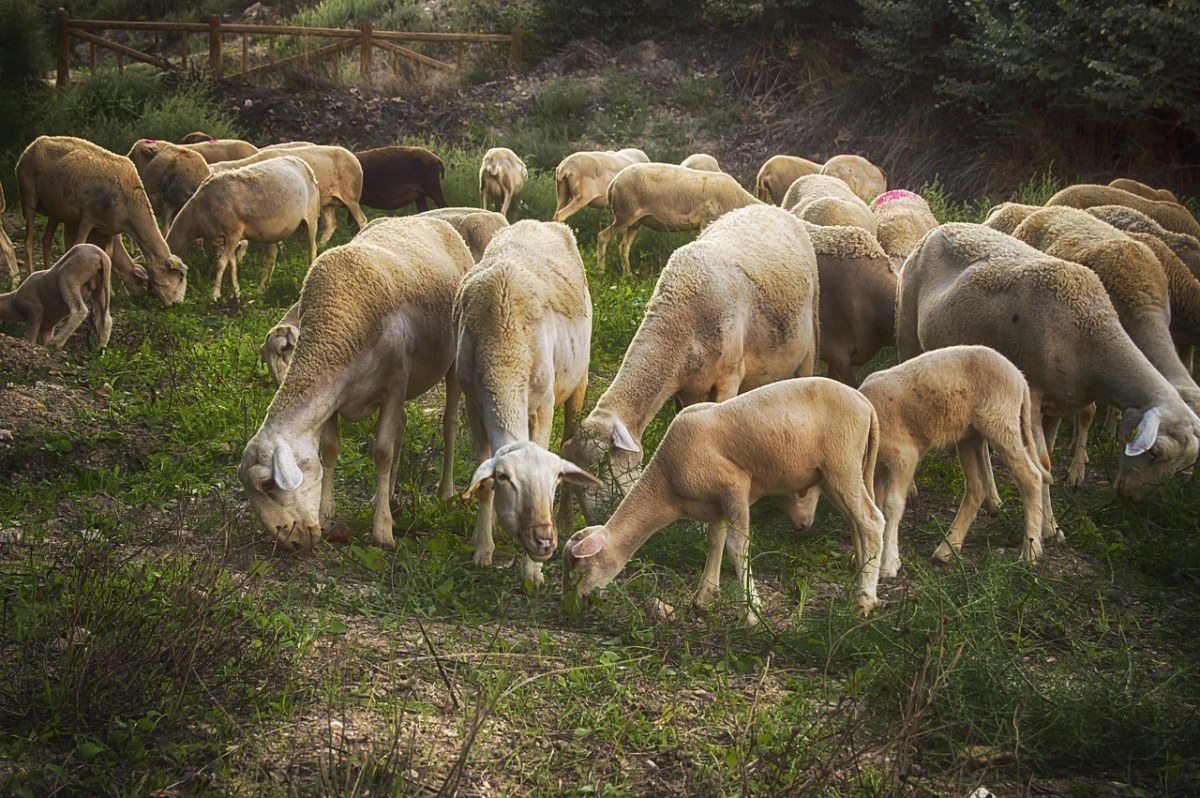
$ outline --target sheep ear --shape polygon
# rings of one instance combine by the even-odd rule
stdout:
[[[572,556],[577,559],[583,559],[591,557],[599,553],[604,548],[607,543],[607,535],[602,531],[598,530],[578,541],[572,546],[571,551]]]
[[[139,286],[144,286],[148,281],[149,278],[147,273],[141,265],[135,264],[131,270],[131,274]]]
[[[587,488],[601,487],[604,483],[594,476],[587,472],[568,460],[560,458],[560,470],[559,474],[560,480]]]
[[[186,274],[188,270],[186,264],[177,256],[173,255],[167,258],[166,263],[169,269],[181,272],[181,273]]]
[[[284,351],[292,349],[296,346],[299,332],[295,327],[288,327],[286,334]]]
[[[1156,439],[1160,421],[1160,410],[1156,407],[1152,407],[1142,417],[1126,438],[1127,444],[1124,453],[1128,456],[1137,456],[1149,450],[1153,445]]]
[[[287,442],[279,442],[274,451],[272,461],[272,477],[278,488],[285,491],[296,490],[303,482],[304,476],[297,463],[294,452]]]
[[[641,448],[639,444],[633,437],[620,419],[615,419],[612,434],[612,442],[615,447],[622,450],[637,454],[641,454]]]
[[[478,466],[473,475],[471,483],[461,495],[465,499],[469,499],[484,481],[493,478],[495,467],[495,457],[486,460]]]

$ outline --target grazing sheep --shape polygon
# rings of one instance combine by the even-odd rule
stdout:
[[[1126,441],[1114,487],[1120,495],[1136,499],[1146,497],[1155,487],[1195,461],[1200,445],[1200,421],[1127,335],[1098,276],[1084,266],[1049,256],[1013,237],[980,225],[951,223],[933,230],[909,259],[900,276],[897,310],[897,352],[902,362],[922,352],[956,344],[984,344],[1003,354],[1024,373],[1031,390],[1031,418],[1041,464],[1047,464],[1060,417],[1071,415],[1099,400],[1122,410],[1121,435]],[[1043,533],[1062,538],[1054,523],[1048,485],[1043,485]],[[1040,537],[1029,543],[1028,558],[1040,556]]]
[[[686,157],[679,165],[689,168],[705,171],[719,172],[722,171],[716,158],[706,153],[696,153]]]
[[[427,198],[431,200],[441,209],[447,206],[440,183],[446,171],[443,162],[437,155],[425,148],[413,146],[388,146],[355,152],[363,173],[361,204],[381,210],[395,210],[414,203],[420,212],[428,210]]]
[[[351,243],[325,251],[312,265],[304,281],[299,302],[303,333],[296,342],[295,354],[261,426],[246,446],[237,475],[261,524],[283,547],[305,549],[320,541],[322,523],[334,515],[333,476],[339,448],[338,417],[358,422],[379,408],[376,438],[371,451],[377,472],[372,540],[379,545],[393,545],[391,501],[407,417],[403,402],[421,395],[445,378],[446,402],[443,418],[443,470],[438,495],[447,499],[453,492],[453,450],[459,393],[454,377],[454,333],[451,314],[455,290],[472,263],[469,252],[453,228],[441,220],[413,217],[387,220],[359,233]]]
[[[311,168],[316,179],[320,197],[322,228],[319,244],[323,245],[328,242],[336,228],[335,202],[346,206],[359,231],[366,226],[367,220],[361,209],[359,201],[363,185],[363,172],[360,163],[348,149],[336,146],[312,145],[273,149],[265,149],[247,158],[220,164],[212,169],[215,174],[276,158],[294,157],[305,161]]]
[[[1193,236],[1167,230],[1143,212],[1122,205],[1094,206],[1088,208],[1088,212],[1127,232],[1145,233],[1154,236],[1168,246],[1194,277],[1200,280],[1200,242]]]
[[[97,348],[105,348],[110,337],[112,321],[109,311],[111,262],[103,250],[93,245],[84,243],[74,246],[48,270],[34,272],[14,291],[0,295],[0,319],[26,324],[26,341],[54,348],[62,346],[88,316],[90,304],[93,327],[97,335]]]
[[[899,569],[898,529],[917,466],[928,451],[956,445],[965,480],[965,493],[945,539],[934,552],[934,560],[946,561],[961,549],[963,539],[981,507],[988,501],[993,484],[989,462],[988,445],[999,454],[1009,468],[1021,494],[1025,515],[1025,540],[1021,554],[1029,560],[1042,528],[1042,483],[1051,480],[1047,465],[1040,461],[1031,425],[1031,400],[1029,387],[1020,371],[1002,355],[984,346],[952,346],[927,352],[891,368],[868,375],[859,389],[877,410],[880,432],[880,446],[874,474],[874,496],[886,520],[880,576],[895,577]]]
[[[613,235],[619,232],[624,233],[619,247],[624,274],[628,274],[630,267],[630,252],[640,225],[662,232],[700,230],[724,214],[738,208],[762,203],[747,191],[732,177],[722,172],[707,172],[670,164],[648,163],[627,166],[611,182],[608,189],[608,203],[612,216],[612,223],[597,234],[598,253],[596,262],[603,268],[607,247]]]
[[[683,515],[707,523],[707,559],[693,605],[703,612],[717,598],[723,546],[729,552],[745,600],[743,620],[750,626],[759,620],[760,607],[749,564],[750,505],[763,496],[787,496],[817,489],[829,496],[850,524],[858,571],[857,610],[864,615],[876,605],[884,519],[874,502],[872,480],[880,438],[877,416],[867,399],[851,388],[825,378],[813,377],[787,380],[759,388],[720,403],[703,403],[686,408],[676,416],[646,469],[605,525],[588,527],[575,533],[564,546],[564,593],[581,598],[609,583],[651,535]]]
[[[1120,205],[1141,211],[1167,230],[1192,236],[1200,239],[1200,222],[1184,207],[1178,203],[1150,200],[1122,189],[1090,184],[1081,184],[1065,188],[1054,195],[1046,202],[1047,206],[1063,205],[1083,209],[1100,205]]]
[[[129,235],[137,243],[145,258],[151,291],[167,306],[183,301],[186,290],[187,267],[169,248],[159,228],[142,183],[133,164],[128,158],[108,151],[88,141],[71,137],[41,136],[28,146],[18,160],[16,171],[26,226],[25,247],[28,267],[32,270],[34,221],[38,212],[46,215],[49,233],[61,222],[66,226],[64,240],[67,247],[88,242],[94,232],[101,241],[110,242],[121,234]],[[50,266],[50,248],[43,239],[44,264]]]
[[[180,250],[197,238],[221,247],[217,260],[212,295],[214,301],[220,298],[222,277],[227,266],[232,265],[231,278],[233,297],[240,297],[236,251],[242,239],[268,245],[267,258],[259,288],[260,293],[266,288],[276,261],[278,243],[292,235],[303,223],[307,229],[310,263],[317,257],[316,226],[320,210],[319,188],[311,167],[301,158],[284,156],[253,163],[213,175],[182,208],[166,237],[171,248]]]
[[[481,207],[487,210],[490,197],[501,203],[500,213],[506,217],[513,197],[523,189],[528,173],[524,162],[511,149],[498,147],[489,149],[484,155],[479,174],[479,183],[481,198]]]
[[[993,207],[989,212],[983,223],[987,227],[1010,235],[1029,216],[1043,207],[1012,202],[1003,202]]]
[[[1178,203],[1178,198],[1174,193],[1166,189],[1157,189],[1135,180],[1127,178],[1118,178],[1111,181],[1108,185],[1155,201],[1164,201]]]
[[[574,153],[564,158],[555,170],[557,201],[557,207],[552,220],[562,222],[584,207],[603,209],[608,207],[608,187],[615,176],[625,167],[635,163],[649,163],[649,159],[643,151],[635,148],[629,148],[616,151]]]
[[[19,265],[14,246],[12,242],[4,228],[2,218],[0,218],[0,259],[7,263],[11,284],[14,288],[20,280]],[[2,185],[0,185],[0,214],[5,210],[6,203]]]
[[[300,303],[296,302],[286,312],[280,322],[268,332],[260,351],[262,357],[274,382],[278,385],[282,383],[294,353],[299,334]]]
[[[878,225],[876,218],[867,204],[853,192],[848,184],[840,178],[827,175],[806,175],[797,179],[788,189],[783,200],[782,207],[812,224],[831,226],[857,226],[867,231],[873,236],[877,235]]]
[[[916,193],[900,189],[880,193],[870,204],[870,209],[876,218],[878,239],[884,251],[898,270],[928,232],[938,226],[938,222],[925,199]]]
[[[258,152],[258,148],[248,142],[235,139],[209,139],[190,143],[185,141],[181,145],[201,155],[208,164],[240,160],[251,156]],[[192,138],[192,134],[184,138]]]
[[[824,298],[819,292],[817,259],[804,225],[784,210],[770,205],[758,205],[726,213],[694,241],[676,250],[661,273],[642,320],[612,382],[580,427],[579,434],[564,442],[563,455],[594,474],[605,468],[616,478],[599,491],[590,491],[581,497],[586,518],[593,523],[599,521],[600,507],[612,505],[636,480],[640,471],[642,435],[657,411],[673,397],[684,406],[704,401],[725,401],[741,392],[783,379],[812,374],[823,338],[819,333],[819,308]],[[799,527],[811,522],[811,507],[791,517]]]
[[[201,183],[211,175],[210,167],[199,154],[181,146],[164,141],[142,139],[134,144],[127,155],[134,164],[144,185],[152,206],[164,229],[169,228],[174,216],[195,192]]]
[[[497,212],[471,207],[448,207],[421,212],[420,216],[443,219],[451,224],[464,240],[476,263],[481,260],[488,244],[499,231],[510,226],[506,218]]]
[[[820,357],[828,366],[828,377],[853,387],[858,385],[852,367],[865,365],[884,347],[894,345],[896,278],[890,261],[877,240],[866,231],[858,227],[806,224],[816,257],[820,287]]]
[[[560,481],[586,486],[599,486],[599,481],[572,463],[548,451],[554,408],[564,407],[563,437],[571,437],[584,399],[588,376],[592,310],[585,271],[571,229],[559,223],[524,220],[497,233],[481,261],[463,280],[454,301],[454,323],[458,333],[456,375],[464,397],[477,467],[464,497],[479,491],[479,516],[472,539],[476,565],[490,565],[494,550],[492,531],[494,516],[523,549],[522,578],[543,585],[542,565],[557,549],[557,531],[551,509],[555,490]],[[566,496],[561,504],[564,523],[571,518]]]
[[[886,177],[883,171],[865,158],[857,155],[843,154],[834,156],[825,162],[821,169],[821,174],[839,177],[847,183],[858,197],[868,202],[887,191]]]
[[[788,189],[798,178],[808,174],[819,174],[823,165],[800,157],[784,155],[775,155],[768,159],[759,170],[756,180],[756,194],[762,201],[781,206]]]

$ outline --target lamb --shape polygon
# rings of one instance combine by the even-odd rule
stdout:
[[[884,347],[894,345],[896,276],[889,259],[875,238],[859,227],[805,224],[815,252],[820,284],[820,357],[828,366],[827,376],[852,387],[858,386],[852,367],[865,365]]]
[[[767,160],[759,170],[756,180],[756,194],[760,200],[781,206],[788,189],[798,178],[807,175],[820,173],[823,165],[800,157],[784,155],[776,155]]]
[[[877,236],[878,224],[868,205],[852,191],[849,185],[839,178],[826,175],[807,175],[799,178],[789,187],[784,197],[782,206],[801,218],[814,224],[833,226],[857,226],[867,231],[873,236]]]
[[[488,244],[499,231],[509,226],[507,218],[497,212],[474,208],[448,207],[421,212],[421,216],[443,219],[451,224],[464,240],[476,264],[481,260]]]
[[[989,212],[983,223],[986,227],[1011,235],[1020,224],[1029,216],[1043,207],[1041,206],[1010,202],[1003,202],[993,207]]]
[[[100,247],[85,243],[74,246],[48,270],[34,272],[14,291],[0,295],[0,319],[26,323],[26,341],[54,348],[61,347],[87,317],[91,305],[92,323],[97,336],[97,348],[105,348],[110,337],[112,321],[109,311],[111,260]]]
[[[187,268],[180,258],[172,254],[159,228],[142,183],[132,162],[127,158],[108,151],[88,141],[71,137],[40,136],[28,146],[18,160],[16,171],[26,226],[25,248],[28,267],[32,270],[34,221],[39,211],[48,217],[47,227],[50,232],[61,222],[66,226],[64,241],[68,247],[87,242],[93,233],[113,247],[112,240],[122,234],[128,235],[137,243],[145,257],[151,291],[167,306],[181,302],[185,296]],[[43,246],[44,264],[50,266],[50,246]]]
[[[607,247],[613,235],[619,232],[624,233],[619,246],[624,274],[628,274],[630,267],[630,251],[641,224],[662,232],[700,230],[722,215],[737,208],[762,203],[742,187],[733,177],[721,172],[705,172],[671,164],[647,163],[628,166],[613,179],[608,188],[608,203],[612,216],[612,223],[597,234],[598,253],[596,262],[603,267]]]
[[[686,167],[699,170],[706,171],[718,172],[722,171],[716,158],[706,153],[696,153],[686,157],[680,165]]]
[[[454,333],[450,314],[456,289],[472,262],[468,250],[450,225],[440,220],[411,217],[387,220],[359,233],[351,243],[325,251],[312,265],[303,283],[299,303],[304,332],[297,340],[295,354],[261,426],[246,446],[237,475],[261,524],[282,546],[294,550],[311,547],[321,539],[321,523],[334,517],[333,477],[339,446],[338,417],[357,422],[379,409],[376,438],[371,452],[377,470],[372,540],[379,545],[393,545],[391,500],[406,421],[404,401],[418,397],[445,378],[446,404],[443,419],[443,469],[438,495],[444,499],[453,494],[453,445],[457,427],[458,388],[454,376]]]
[[[481,261],[463,280],[454,301],[454,325],[458,332],[456,376],[466,399],[467,416],[478,467],[464,496],[479,492],[479,516],[472,539],[476,565],[491,565],[494,548],[492,530],[495,514],[501,525],[523,547],[522,578],[538,586],[543,585],[542,565],[557,549],[557,531],[551,510],[555,489],[561,481],[583,486],[599,486],[599,481],[572,463],[548,451],[554,408],[564,407],[563,437],[571,437],[584,399],[588,376],[592,309],[585,271],[571,229],[560,223],[525,220],[498,232]],[[572,517],[565,496],[560,510],[565,523]]]
[[[1178,203],[1150,200],[1133,193],[1116,188],[1091,184],[1079,184],[1062,189],[1046,202],[1047,206],[1063,205],[1083,209],[1099,205],[1120,205],[1141,211],[1167,230],[1192,236],[1200,239],[1200,222],[1184,207]]]
[[[260,349],[260,353],[274,382],[279,386],[285,377],[291,361],[299,335],[300,303],[296,302],[286,312],[283,318],[268,332],[264,342]]]
[[[523,189],[528,173],[524,162],[511,149],[498,147],[489,149],[484,155],[479,174],[479,183],[481,198],[481,207],[487,210],[489,198],[494,198],[501,203],[500,213],[506,217],[513,197]]]
[[[878,240],[896,269],[901,268],[905,260],[928,232],[938,226],[938,222],[925,199],[918,194],[901,189],[883,192],[871,202],[869,207],[876,219]]]
[[[900,276],[897,307],[897,351],[901,362],[929,350],[962,343],[987,345],[1009,358],[1027,378],[1031,393],[1031,421],[1041,464],[1047,464],[1059,420],[1101,400],[1123,411],[1121,434],[1126,441],[1114,487],[1119,495],[1135,499],[1145,498],[1159,484],[1195,461],[1200,447],[1200,422],[1175,390],[1128,337],[1098,276],[1086,267],[1047,255],[1011,236],[980,225],[951,222],[932,231],[908,260]],[[1043,485],[1043,533],[1062,539],[1054,523],[1047,484]],[[1026,556],[1031,560],[1041,555],[1041,535],[1027,544]]]
[[[735,210],[717,220],[694,241],[674,251],[660,275],[642,321],[611,384],[582,423],[578,435],[564,441],[563,456],[592,473],[609,470],[614,478],[602,490],[589,492],[581,497],[586,518],[596,524],[601,507],[615,504],[614,488],[623,495],[638,477],[642,453],[640,439],[655,414],[671,397],[684,406],[704,401],[724,401],[742,392],[790,377],[812,375],[820,349],[819,312],[823,297],[819,292],[818,262],[804,225],[786,211],[766,204]],[[791,516],[798,526],[808,525],[813,505]]]
[[[1156,189],[1139,181],[1127,178],[1118,178],[1111,181],[1108,185],[1155,201],[1164,201],[1178,203],[1178,198],[1174,193],[1166,189]]]
[[[608,208],[608,187],[615,176],[627,166],[636,163],[649,163],[649,159],[642,150],[634,148],[627,148],[618,151],[590,152],[575,153],[564,158],[555,170],[557,201],[557,206],[552,220],[562,222],[584,207]]]
[[[821,168],[821,174],[838,177],[845,181],[856,195],[865,201],[869,201],[887,191],[886,177],[883,171],[865,158],[857,155],[843,154],[830,158]]]
[[[308,163],[298,157],[282,156],[212,175],[182,208],[167,234],[167,243],[178,251],[197,238],[219,245],[212,297],[214,301],[220,298],[222,277],[227,266],[232,264],[231,277],[233,297],[240,297],[236,251],[242,239],[268,244],[267,259],[259,289],[260,293],[266,288],[275,264],[278,243],[293,234],[303,222],[307,229],[310,263],[317,257],[316,226],[321,207],[318,183]]]
[[[604,526],[590,526],[575,533],[564,546],[564,596],[580,599],[609,583],[652,534],[683,515],[707,523],[707,558],[693,605],[704,612],[717,597],[723,545],[729,552],[745,599],[743,622],[752,626],[759,620],[760,606],[749,563],[750,505],[763,496],[784,496],[818,488],[831,497],[850,525],[858,570],[856,610],[863,615],[876,605],[884,518],[874,502],[872,479],[880,437],[877,415],[866,398],[851,388],[825,378],[809,377],[770,384],[721,403],[703,403],[683,409],[674,419],[644,473]]]
[[[14,246],[12,242],[4,228],[2,218],[0,218],[0,259],[7,263],[11,284],[14,289],[20,280],[19,265]],[[6,203],[2,185],[0,185],[0,214],[5,210]]]
[[[893,578],[899,571],[898,529],[916,469],[926,452],[956,444],[966,490],[946,538],[934,551],[934,560],[946,561],[961,549],[963,539],[981,507],[988,503],[993,486],[987,446],[1001,455],[1019,488],[1025,512],[1025,547],[1022,554],[1028,558],[1042,530],[1042,483],[1052,481],[1047,464],[1040,461],[1031,425],[1031,391],[1020,371],[1003,356],[985,346],[959,346],[932,350],[893,367],[867,376],[859,390],[877,410],[880,432],[880,446],[874,474],[874,495],[886,520],[880,576]]]
[[[200,186],[211,174],[208,164],[198,153],[165,141],[141,139],[132,146],[127,156],[134,164],[144,185],[151,204],[164,229],[169,228],[174,216]]]
[[[381,210],[395,210],[414,202],[421,212],[428,210],[427,199],[431,199],[440,209],[447,206],[441,185],[445,170],[442,160],[427,148],[412,146],[387,146],[354,153],[363,171],[361,204]]]
[[[210,139],[201,141],[189,142],[185,141],[181,145],[201,155],[208,164],[240,160],[251,156],[258,152],[258,148],[248,142],[236,139]],[[190,134],[187,138],[193,138],[194,134]]]
[[[247,158],[220,164],[212,169],[215,174],[275,158],[294,157],[303,160],[310,166],[315,176],[320,195],[322,230],[319,242],[322,246],[328,242],[336,228],[335,201],[345,205],[359,230],[366,226],[367,220],[361,209],[359,201],[363,186],[363,171],[359,161],[350,151],[342,147],[314,145],[262,150]]]

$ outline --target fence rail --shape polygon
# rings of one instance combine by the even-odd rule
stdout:
[[[360,74],[370,82],[374,72],[374,50],[378,48],[393,55],[393,70],[398,70],[399,58],[417,63],[422,78],[426,67],[449,72],[461,70],[464,44],[508,44],[511,63],[518,66],[522,58],[522,28],[514,28],[506,34],[388,31],[376,31],[371,22],[365,22],[358,29],[228,23],[213,15],[207,23],[95,20],[71,18],[65,10],[59,8],[56,23],[56,49],[57,87],[62,88],[70,83],[71,41],[76,39],[90,44],[90,68],[96,70],[98,49],[116,52],[118,69],[123,71],[125,58],[151,65],[163,70],[207,68],[216,81],[240,79],[310,62],[317,58],[357,48],[360,52]],[[146,52],[99,35],[110,31],[151,32],[155,35],[155,52]],[[455,62],[440,60],[403,46],[396,42],[422,42],[451,43],[455,45]],[[225,70],[227,56],[224,39],[228,36],[241,36],[240,71],[230,73]],[[277,36],[297,37],[303,48],[299,54],[275,59],[275,41]],[[207,34],[208,56],[205,62],[196,64],[189,48],[189,36]],[[268,63],[251,65],[249,37],[266,37]],[[161,53],[162,35],[179,35],[180,45],[177,64]],[[335,43],[309,49],[309,37],[342,39]]]

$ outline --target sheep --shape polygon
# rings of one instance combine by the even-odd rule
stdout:
[[[1117,188],[1143,197],[1151,200],[1178,203],[1178,198],[1174,193],[1166,189],[1156,189],[1139,181],[1127,178],[1118,178],[1111,181],[1108,185],[1113,188]]]
[[[876,218],[866,203],[853,192],[848,184],[840,178],[826,175],[807,175],[799,178],[789,187],[782,202],[782,206],[801,218],[814,224],[833,226],[857,226],[867,231],[873,236],[877,235],[878,226]]]
[[[443,219],[451,224],[465,241],[476,263],[480,261],[488,245],[496,233],[509,226],[506,217],[496,212],[470,207],[448,207],[421,212],[421,216]]]
[[[192,144],[206,142],[214,140],[214,137],[207,133],[202,131],[193,131],[180,139],[179,144]]]
[[[555,171],[557,204],[552,220],[562,222],[584,207],[603,209],[608,207],[608,188],[614,177],[625,167],[635,163],[649,163],[649,158],[641,149],[627,148],[618,151],[590,152],[580,152],[569,155],[560,162]]]
[[[585,271],[571,229],[560,223],[525,220],[498,232],[482,259],[463,280],[454,301],[454,324],[458,334],[456,377],[464,395],[474,454],[478,464],[464,497],[479,493],[479,514],[472,540],[475,565],[491,565],[494,548],[492,533],[494,516],[523,549],[521,576],[538,588],[543,584],[542,565],[557,549],[557,531],[551,510],[556,487],[560,481],[583,486],[599,486],[599,481],[576,465],[548,451],[554,408],[564,407],[563,438],[572,436],[587,386],[592,310]],[[570,520],[569,502],[564,495],[560,513],[565,524]]]
[[[19,265],[14,246],[4,227],[2,217],[0,217],[0,257],[7,265],[10,277],[10,283],[14,288],[19,283],[20,279]],[[2,185],[0,185],[0,214],[5,210],[6,203]]]
[[[0,294],[0,319],[26,323],[26,341],[54,348],[61,347],[87,317],[91,305],[92,323],[97,336],[97,348],[105,348],[110,337],[112,321],[109,311],[111,260],[100,247],[85,243],[74,246],[47,270],[34,272],[12,292]]]
[[[1167,230],[1192,236],[1200,239],[1200,222],[1184,207],[1177,203],[1151,200],[1121,189],[1091,184],[1080,184],[1065,188],[1055,194],[1046,202],[1047,206],[1063,205],[1083,209],[1099,205],[1120,205],[1141,211]]]
[[[876,409],[880,431],[880,446],[874,474],[874,495],[886,521],[880,577],[895,577],[900,567],[898,530],[917,465],[928,451],[956,445],[965,480],[965,493],[947,535],[932,556],[942,562],[961,550],[962,542],[980,508],[988,503],[993,485],[988,458],[988,445],[1001,455],[1019,489],[1025,512],[1025,554],[1027,558],[1042,529],[1042,483],[1052,481],[1047,465],[1040,461],[1031,425],[1031,391],[1020,371],[1004,357],[988,347],[960,345],[929,351],[893,367],[869,375],[858,388]]]
[[[395,210],[414,202],[421,212],[428,210],[427,198],[432,200],[440,209],[447,206],[440,183],[446,171],[442,160],[427,148],[412,146],[388,146],[355,152],[363,173],[361,204],[381,210]]]
[[[272,380],[278,385],[282,383],[294,353],[299,334],[300,310],[300,302],[295,302],[286,312],[283,318],[267,334],[260,351],[262,358],[266,364]]]
[[[749,563],[750,505],[763,496],[784,496],[818,489],[827,494],[849,522],[858,571],[856,609],[863,615],[876,605],[884,518],[874,501],[872,480],[880,438],[879,423],[870,403],[855,390],[827,378],[807,377],[767,385],[720,403],[703,403],[687,407],[676,416],[645,471],[604,526],[589,526],[575,533],[564,546],[564,598],[581,599],[609,583],[652,534],[683,515],[707,523],[707,559],[692,605],[704,612],[717,598],[723,546],[729,552],[744,598],[742,621],[751,626],[759,620],[760,606]]]
[[[295,550],[311,547],[320,540],[322,522],[334,517],[333,478],[339,447],[338,418],[361,421],[378,408],[377,435],[371,452],[377,470],[372,540],[379,545],[393,545],[391,500],[406,421],[404,402],[422,395],[444,377],[447,399],[442,423],[444,449],[439,498],[453,495],[453,442],[457,431],[459,394],[453,368],[455,350],[451,311],[456,287],[473,263],[465,246],[448,222],[411,216],[374,225],[347,244],[327,250],[311,265],[298,300],[304,333],[297,339],[294,357],[258,431],[247,444],[237,473],[261,525],[284,547]]]
[[[513,197],[523,189],[528,173],[524,162],[511,149],[500,147],[488,149],[483,158],[479,173],[479,187],[481,198],[481,207],[487,210],[489,198],[494,198],[501,203],[500,213],[506,217]]]
[[[201,183],[212,174],[208,165],[198,153],[165,141],[142,139],[134,144],[127,155],[134,164],[145,187],[150,202],[164,229],[169,228],[174,216],[195,192]]]
[[[820,287],[820,357],[828,366],[827,376],[852,387],[858,384],[851,367],[865,365],[884,347],[894,345],[895,303],[897,278],[889,259],[875,238],[859,227],[805,224],[816,256]]]
[[[1141,211],[1123,205],[1101,206],[1088,207],[1088,212],[1128,233],[1133,232],[1145,233],[1153,236],[1165,243],[1195,278],[1200,279],[1200,243],[1195,236],[1168,230]]]
[[[901,189],[883,192],[871,202],[869,207],[876,219],[878,240],[895,267],[899,268],[928,232],[938,226],[938,222],[925,199],[918,194]]]
[[[638,478],[642,456],[641,437],[655,414],[671,397],[684,406],[703,401],[724,401],[744,391],[787,378],[813,374],[821,344],[819,309],[824,297],[819,291],[818,262],[804,225],[788,212],[766,204],[735,210],[717,220],[694,241],[674,251],[660,275],[641,322],[613,380],[579,428],[579,434],[563,442],[563,456],[594,474],[604,467],[614,475],[616,482],[580,497],[588,521],[597,523],[601,506],[611,506]],[[811,522],[811,506],[789,514],[798,527]]]
[[[295,157],[304,161],[310,166],[315,177],[320,195],[322,230],[319,241],[320,246],[326,244],[332,236],[336,226],[335,201],[346,206],[359,231],[366,226],[367,220],[360,207],[360,197],[363,185],[363,172],[360,163],[349,150],[338,146],[313,145],[287,148],[261,150],[257,153],[246,158],[219,164],[213,168],[214,174],[281,157]]]
[[[318,183],[309,164],[297,157],[284,156],[215,174],[202,184],[196,194],[183,206],[167,234],[167,241],[172,248],[180,250],[197,238],[221,247],[217,260],[212,295],[214,301],[220,298],[222,277],[227,266],[232,265],[231,282],[234,299],[240,297],[236,251],[242,239],[268,244],[267,258],[259,288],[259,292],[265,291],[275,264],[278,243],[293,234],[303,222],[307,230],[310,263],[317,257],[316,226],[320,208]]]
[[[865,201],[869,201],[887,191],[886,177],[883,171],[865,158],[857,155],[843,154],[829,158],[822,167],[820,173],[841,178],[848,184],[856,195]]]
[[[1031,391],[1031,418],[1040,463],[1047,465],[1059,420],[1099,400],[1122,410],[1121,430],[1126,441],[1114,486],[1118,494],[1135,500],[1147,496],[1157,485],[1195,461],[1200,447],[1200,421],[1128,336],[1098,276],[1086,267],[1048,255],[1015,238],[980,225],[950,222],[932,231],[908,260],[900,276],[897,305],[897,352],[901,362],[929,350],[962,343],[987,345],[1003,354],[1024,373]],[[1048,485],[1043,485],[1043,533],[1028,543],[1025,553],[1030,560],[1040,556],[1043,536],[1063,539],[1055,526]]]
[[[240,160],[251,156],[259,151],[257,147],[248,142],[236,139],[209,139],[187,143],[182,143],[181,145],[201,155],[208,164]],[[184,138],[192,138],[191,134]]]
[[[121,234],[129,235],[137,243],[145,257],[151,291],[167,306],[181,302],[186,294],[187,267],[180,258],[172,254],[160,230],[135,167],[128,158],[108,151],[88,141],[71,137],[41,136],[33,141],[22,153],[15,168],[26,226],[25,247],[28,267],[32,270],[34,221],[38,212],[48,216],[47,231],[51,233],[60,222],[66,225],[64,240],[67,247],[87,242],[93,233],[109,243]],[[50,266],[50,248],[43,238],[44,265]]]
[[[718,172],[722,171],[716,158],[706,153],[696,153],[686,157],[680,165],[686,167],[699,170],[706,171]]]
[[[797,178],[811,174],[819,174],[823,165],[801,157],[785,155],[775,155],[764,162],[756,177],[756,194],[760,200],[780,206],[787,191]]]
[[[723,214],[738,208],[762,203],[742,187],[733,177],[721,172],[707,172],[670,164],[649,163],[630,165],[617,174],[608,187],[608,202],[613,221],[597,235],[598,252],[597,263],[603,267],[607,247],[613,235],[619,232],[624,233],[619,247],[624,274],[628,274],[630,267],[630,251],[641,224],[662,232],[701,230]]]
[[[1016,228],[1029,216],[1043,207],[1041,206],[1010,202],[1003,202],[993,207],[989,212],[983,223],[986,227],[1011,235]]]

